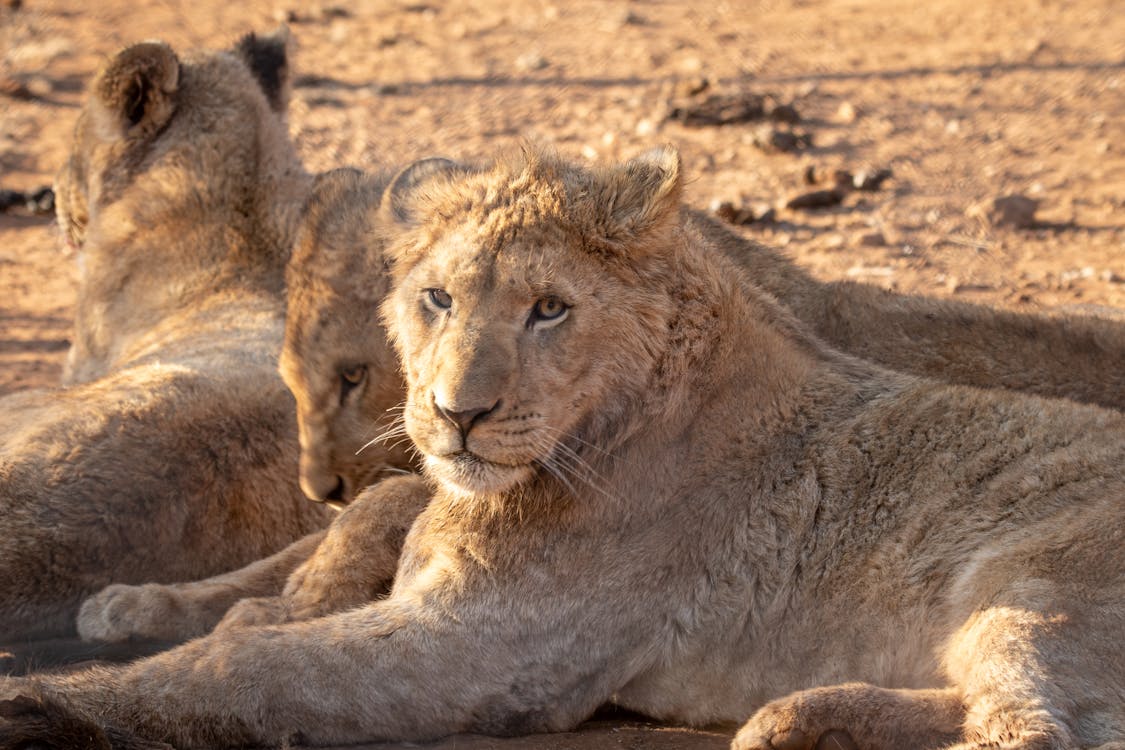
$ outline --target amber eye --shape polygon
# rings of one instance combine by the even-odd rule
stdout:
[[[357,365],[344,368],[340,372],[340,397],[341,403],[352,390],[360,385],[365,381],[367,374],[367,369],[366,365]]]
[[[570,307],[557,297],[546,297],[538,300],[532,308],[531,319],[532,323],[540,321],[557,321],[563,319]]]
[[[341,371],[341,378],[348,383],[352,385],[358,385],[366,378],[367,369],[365,365],[357,365]]]
[[[433,308],[444,311],[450,309],[453,301],[451,297],[445,290],[437,288],[426,289],[428,302]]]

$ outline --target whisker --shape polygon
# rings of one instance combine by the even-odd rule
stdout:
[[[387,429],[360,447],[354,454],[357,455],[369,447],[380,442],[384,442],[393,438],[398,438],[406,435],[406,430],[404,422],[401,417],[393,420]]]
[[[587,461],[572,448],[564,443],[560,442],[555,444],[554,449],[567,459],[575,469],[576,471],[580,469],[585,475],[604,484],[608,483],[607,479],[601,474]]]
[[[395,411],[404,412],[408,403],[405,400],[384,410],[384,413]]]
[[[612,454],[603,448],[580,437],[572,433],[565,432],[559,429],[549,425],[542,425],[543,428],[552,431],[561,440],[567,440],[576,442],[601,454],[609,458],[615,458]]]
[[[604,487],[609,483],[602,475],[569,446],[562,442],[549,443],[546,435],[538,434],[535,445],[545,456],[535,461],[562,483],[573,494],[577,493],[571,479],[579,482],[609,499],[615,501],[619,499]]]

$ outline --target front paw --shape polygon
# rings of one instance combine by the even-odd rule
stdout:
[[[772,702],[759,710],[739,731],[732,743],[732,750],[858,750],[858,746],[847,731],[837,727],[827,726],[815,716],[798,694]]]
[[[84,641],[119,642],[128,640],[132,637],[177,640],[180,636],[175,627],[181,608],[173,592],[160,584],[133,585],[113,584],[85,600],[80,608],[77,620],[78,633]]]

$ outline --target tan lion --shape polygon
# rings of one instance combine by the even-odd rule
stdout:
[[[346,501],[377,478],[407,463],[399,409],[403,396],[392,349],[379,332],[376,312],[389,288],[383,244],[376,233],[381,198],[391,177],[342,170],[319,178],[288,269],[288,315],[280,370],[297,400],[301,439],[300,477],[307,495],[316,499],[335,498]],[[743,266],[755,283],[773,294],[819,335],[847,351],[891,367],[953,382],[1018,389],[1125,408],[1125,326],[1096,318],[1052,318],[1012,313],[963,303],[900,295],[852,282],[821,283],[774,251],[740,237],[699,212],[688,211],[684,220],[709,243]],[[322,539],[319,534],[293,549],[245,570],[195,584],[111,586],[83,604],[77,630],[90,641],[123,641],[136,636],[180,641],[209,632],[240,599],[254,597],[228,616],[228,623],[302,618],[358,604],[388,592],[399,550],[366,543],[366,551],[345,551],[339,539],[330,540],[287,586],[286,577]],[[344,539],[401,539],[426,498],[377,503],[340,521]],[[341,561],[368,557],[363,571]],[[428,171],[416,165],[404,174],[416,178]],[[283,593],[286,601],[266,602],[259,599]],[[434,159],[427,168],[449,167],[449,162]],[[342,581],[355,579],[362,585],[343,585]]]
[[[397,179],[379,212],[394,271],[394,288],[383,308],[408,380],[405,427],[420,451],[435,494],[409,531],[389,597],[336,614],[282,625],[229,628],[129,666],[1,683],[11,701],[0,705],[0,748],[21,747],[68,727],[98,741],[130,734],[187,747],[282,743],[341,744],[379,738],[426,739],[464,730],[502,734],[565,729],[608,700],[662,719],[694,724],[750,718],[734,742],[736,748],[813,748],[823,735],[869,748],[1125,748],[1125,657],[1119,645],[1125,624],[1125,415],[1072,402],[953,386],[890,371],[827,347],[715,249],[681,208],[679,157],[665,149],[616,167],[588,170],[536,153],[505,159],[482,171],[425,164]]]
[[[275,369],[284,326],[284,270],[298,219],[312,183],[295,155],[284,123],[289,76],[285,32],[269,37],[247,36],[230,50],[180,57],[158,41],[131,46],[110,60],[96,78],[75,131],[73,151],[57,182],[59,220],[82,265],[77,320],[67,370],[68,387],[20,392],[2,399],[6,428],[0,442],[0,642],[73,633],[80,601],[111,582],[192,580],[246,565],[327,524],[332,512],[304,500],[294,478],[298,449],[292,414],[293,402]]]

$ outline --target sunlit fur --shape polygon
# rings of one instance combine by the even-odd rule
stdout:
[[[35,636],[72,634],[82,598],[113,582],[173,581],[200,578],[249,563],[328,523],[331,513],[304,500],[295,480],[297,449],[291,398],[275,371],[284,318],[284,268],[297,220],[311,184],[288,139],[282,88],[268,99],[261,81],[288,82],[287,36],[246,37],[231,50],[180,55],[158,41],[131,46],[109,60],[94,80],[76,126],[72,151],[56,183],[59,220],[80,261],[77,315],[65,386],[12,394],[0,404],[6,426],[0,441],[0,643]],[[111,616],[87,633],[110,636],[121,621]]]
[[[444,475],[408,534],[389,596],[312,619],[264,627],[232,627],[129,667],[7,684],[7,694],[29,690],[92,721],[180,745],[343,744],[375,739],[422,740],[458,731],[506,734],[568,729],[606,701],[679,722],[749,721],[735,740],[737,750],[811,749],[846,732],[863,748],[1120,748],[1125,741],[1125,661],[1122,657],[1125,417],[1112,410],[940,383],[893,372],[830,349],[721,254],[679,205],[680,167],[674,151],[662,150],[596,172],[533,151],[479,171],[454,168],[405,183],[382,204],[380,224],[397,285],[383,308],[408,378],[407,428],[428,460],[454,463],[452,432],[465,430],[464,451],[523,473],[480,490]],[[520,315],[541,294],[555,294],[572,305],[564,322],[537,332]],[[338,518],[371,519],[379,506],[381,484]],[[12,745],[40,726],[35,714],[0,725]],[[443,288],[453,302],[441,317],[423,307],[423,292]],[[414,496],[420,482],[409,477],[384,486]],[[502,425],[514,415],[533,415],[526,433]]]
[[[289,313],[280,369],[296,399],[302,446],[300,475],[307,494],[321,500],[340,480],[340,502],[347,503],[366,484],[395,471],[415,454],[404,423],[405,397],[398,368],[375,311],[389,288],[383,221],[410,221],[409,199],[392,209],[383,202],[391,176],[343,169],[319,177],[288,271]],[[847,351],[897,369],[952,382],[1062,396],[1119,407],[1125,397],[1125,325],[1089,317],[1054,318],[1019,314],[953,301],[902,295],[854,282],[820,282],[775,251],[744,238],[698,211],[683,211],[684,225],[741,267],[758,286],[775,297],[822,338]],[[221,578],[189,586],[119,586],[88,604],[89,613],[112,609],[116,637],[155,632],[182,638],[199,634],[219,622],[228,607],[242,597],[278,596],[288,575],[316,545],[303,541],[293,550]],[[538,458],[519,467],[475,464],[468,475],[455,463],[438,458],[424,459],[434,477],[446,474],[446,487],[464,498],[526,480],[538,467],[572,490],[581,485],[603,494],[604,478],[584,457],[609,455],[589,441],[550,428],[536,437]],[[466,170],[445,160],[428,159],[401,172],[406,185]],[[302,577],[303,599],[339,603],[337,578],[355,575],[350,569],[324,579],[319,593],[317,578]],[[340,373],[360,362],[367,367],[365,383],[340,399]],[[271,606],[268,611],[309,612],[308,606]],[[413,515],[395,520],[392,525],[408,527]],[[367,557],[383,561],[398,548]],[[259,607],[255,616],[261,621],[267,610]],[[318,569],[329,568],[322,557]]]
[[[390,282],[380,241],[372,226],[389,176],[366,176],[354,170],[339,170],[319,178],[305,216],[287,272],[288,300],[285,341],[279,370],[296,398],[301,450],[300,477],[307,496],[323,501],[329,489],[342,481],[339,500],[346,502],[389,470],[409,467],[411,446],[401,426],[404,388],[393,350],[388,344],[378,317],[378,308],[388,291]],[[342,376],[349,368],[363,367],[367,374],[358,385],[344,382]]]

